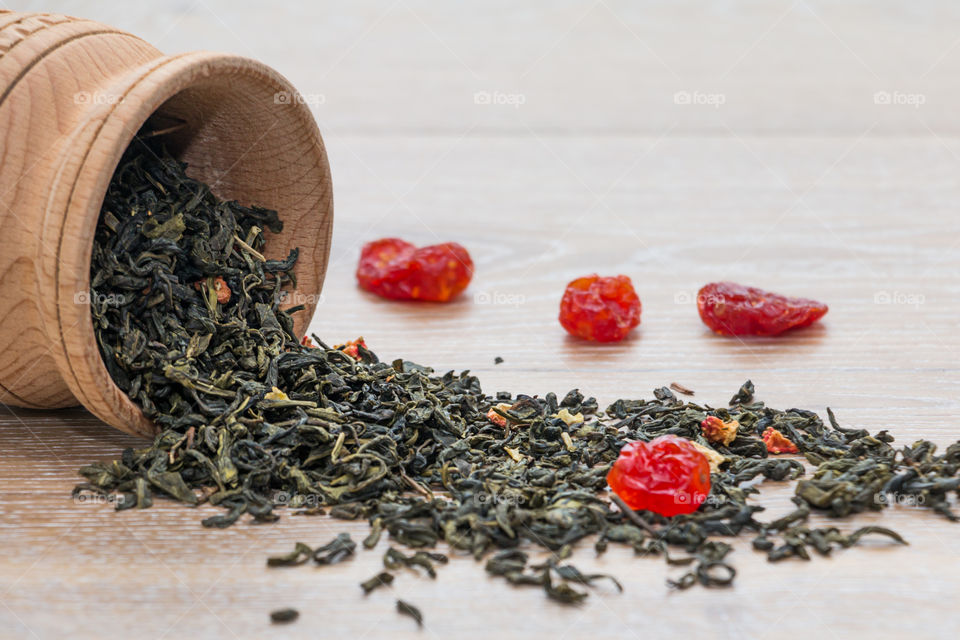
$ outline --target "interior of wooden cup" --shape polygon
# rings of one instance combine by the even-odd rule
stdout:
[[[300,255],[294,272],[297,282],[288,295],[284,307],[303,305],[305,309],[295,315],[295,331],[303,336],[318,301],[328,257],[332,215],[329,170],[325,155],[318,154],[315,142],[304,130],[303,105],[291,105],[290,90],[280,90],[258,80],[216,76],[196,83],[174,95],[156,110],[146,124],[146,130],[169,131],[154,138],[177,158],[186,162],[188,175],[209,185],[213,193],[222,199],[278,210],[284,226],[280,234],[265,231],[265,256],[272,259],[284,259],[296,247]]]
[[[67,383],[82,404],[109,424],[129,432],[148,436],[154,428],[129,398],[114,384],[100,358],[89,314],[64,300],[69,291],[88,286],[93,233],[111,175],[137,131],[150,131],[176,157],[188,163],[187,175],[207,183],[218,197],[277,210],[283,223],[282,233],[265,232],[265,256],[284,259],[292,248],[300,249],[294,272],[296,279],[282,306],[304,306],[294,317],[297,336],[304,334],[318,302],[328,259],[332,222],[332,189],[325,151],[313,116],[285,79],[261,64],[238,57],[201,53],[168,58],[166,63],[145,72],[101,124],[74,185],[73,204],[86,202],[86,213],[69,206],[62,234],[70,236],[74,226],[76,241],[61,244],[61,261],[79,265],[86,272],[63,276],[59,282],[61,322],[82,324],[82,336],[68,356],[72,376]]]

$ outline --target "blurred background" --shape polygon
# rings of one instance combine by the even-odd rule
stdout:
[[[369,0],[266,3],[218,0],[179,0],[122,4],[102,0],[5,1],[10,9],[59,12],[95,19],[128,30],[170,53],[202,48],[248,55],[278,68],[316,103],[315,112],[328,135],[389,133],[474,134],[548,134],[624,136],[766,134],[806,136],[860,136],[871,126],[873,134],[957,134],[956,94],[948,81],[960,71],[960,38],[955,27],[960,6],[943,1],[899,2],[881,0],[643,1],[603,0],[451,3],[417,0]],[[900,93],[906,109],[885,109],[879,93]],[[484,94],[500,93],[503,109],[481,109]],[[687,110],[677,93],[699,94],[692,102],[708,108]]]

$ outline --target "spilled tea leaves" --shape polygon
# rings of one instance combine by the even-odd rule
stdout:
[[[671,587],[724,587],[736,578],[725,539],[751,533],[754,548],[774,561],[851,547],[869,535],[904,544],[898,533],[868,526],[846,534],[835,528],[811,528],[807,523],[813,510],[835,517],[882,509],[905,496],[949,519],[956,519],[950,504],[960,485],[960,441],[938,455],[936,445],[925,440],[897,449],[890,434],[842,427],[830,410],[826,424],[812,411],[772,409],[756,399],[753,383],[744,383],[724,409],[678,399],[693,392],[677,383],[654,390],[651,399],[619,399],[602,411],[596,400],[573,390],[564,395],[484,394],[478,379],[467,372],[437,375],[432,369],[401,359],[385,364],[359,340],[333,349],[316,337],[306,345],[293,332],[293,309],[283,309],[284,290],[295,283],[296,251],[280,261],[264,258],[265,235],[283,228],[275,211],[218,200],[206,185],[186,177],[184,165],[163,153],[144,150],[138,140],[121,163],[108,190],[97,229],[91,269],[92,318],[104,363],[113,379],[159,427],[152,443],[125,451],[119,460],[90,464],[79,471],[86,481],[74,491],[113,496],[118,508],[149,507],[157,495],[193,506],[206,502],[223,510],[201,522],[206,527],[229,527],[242,518],[271,523],[283,512],[368,520],[371,530],[362,547],[373,548],[384,534],[411,554],[390,547],[383,558],[386,571],[361,584],[365,594],[394,580],[391,571],[412,570],[433,577],[447,558],[430,550],[439,544],[485,562],[486,571],[512,584],[539,587],[552,601],[581,603],[600,580],[621,588],[613,577],[583,572],[564,562],[582,539],[592,538],[598,554],[617,543],[684,569]],[[669,518],[631,508],[607,490],[606,476],[625,444],[671,434],[714,453],[709,496],[697,511]],[[345,534],[318,548],[299,542],[290,553],[268,559],[269,567],[338,563],[355,555],[357,544]],[[771,522],[760,519],[758,479],[796,483],[795,511]],[[797,447],[799,457],[770,456],[761,435],[772,427]],[[738,427],[724,438],[709,443],[700,426],[709,417]],[[526,551],[540,548],[551,553],[546,561],[530,565]],[[419,609],[399,600],[396,609],[423,624]],[[297,615],[280,611],[274,620]]]
[[[293,551],[287,554],[268,558],[266,563],[270,567],[277,567],[298,566],[304,564],[312,559],[317,565],[329,565],[338,563],[353,555],[357,545],[352,540],[348,534],[342,533],[329,543],[314,549],[302,542],[297,542]]]

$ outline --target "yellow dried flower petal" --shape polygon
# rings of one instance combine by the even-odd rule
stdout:
[[[518,449],[516,449],[504,446],[503,449],[515,462],[519,463],[523,461],[523,457],[520,453]]]
[[[583,413],[571,414],[567,408],[562,408],[558,413],[553,416],[561,420],[569,426],[584,423],[584,418],[582,414]]]
[[[723,463],[726,459],[723,455],[711,448],[691,440],[689,444],[691,444],[707,458],[711,472],[717,472],[719,469],[719,465]]]
[[[282,401],[289,400],[289,397],[282,391],[278,387],[273,387],[271,391],[264,395],[264,399],[269,400],[275,400]]]

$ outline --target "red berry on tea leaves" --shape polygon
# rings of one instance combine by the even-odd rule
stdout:
[[[214,287],[218,303],[225,304],[230,300],[232,292],[225,280],[221,276],[216,276],[214,283]]]
[[[794,454],[800,453],[798,447],[778,430],[772,427],[767,427],[761,437],[766,446],[768,453],[775,454],[789,453]]]
[[[507,427],[507,418],[496,411],[505,412],[511,409],[513,405],[506,403],[498,403],[487,412],[486,416],[488,420],[497,425],[503,427]]]
[[[732,420],[725,422],[721,419],[715,416],[707,416],[701,423],[701,432],[705,439],[714,444],[730,445],[736,437],[739,427],[738,421]]]
[[[204,287],[208,287],[208,283],[212,283],[213,290],[216,300],[219,304],[225,304],[229,302],[232,292],[227,283],[221,276],[216,276],[212,281],[209,279],[194,282],[194,288],[199,291],[202,291]],[[143,295],[149,294],[150,288],[142,290]]]
[[[342,344],[334,345],[334,349],[339,349],[351,357],[357,360],[361,359],[359,351],[360,346],[365,349],[368,348],[362,336],[361,336],[356,339]]]
[[[412,244],[397,238],[386,238],[368,243],[362,249],[356,274],[360,287],[388,299],[445,302],[453,298],[466,288],[472,278],[474,267],[471,257],[465,248],[457,243],[445,243],[418,248]]]
[[[711,487],[709,462],[706,456],[695,448],[689,440],[672,435],[665,435],[648,442],[636,441],[624,446],[607,476],[608,486],[633,510],[648,510],[667,517],[694,512],[705,501]]]
[[[701,318],[708,327],[717,333],[727,335],[749,335],[772,336],[790,329],[807,326],[819,320],[828,310],[827,305],[813,300],[789,297],[755,288],[728,282],[718,282],[705,285],[699,292],[697,302]]]
[[[595,274],[575,279],[568,284],[561,301],[559,319],[561,324],[570,334],[583,339],[601,342],[611,342],[623,340],[630,331],[640,323],[641,302],[634,289],[629,277],[621,275],[610,277],[602,277]]]

